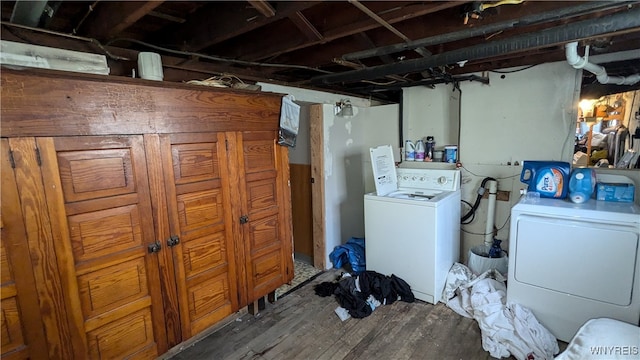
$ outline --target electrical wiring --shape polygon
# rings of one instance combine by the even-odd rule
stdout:
[[[129,38],[116,38],[106,43],[106,47],[114,43],[124,41],[133,43],[147,47],[152,49],[169,53],[187,56],[192,56],[206,59],[220,62],[224,62],[250,66],[274,67],[283,68],[290,68],[307,70],[319,72],[327,74],[332,74],[332,72],[306,66],[300,65],[293,65],[257,62],[231,59],[187,51],[175,50],[155,45],[138,40]]]
[[[28,26],[2,21],[1,20],[0,25],[6,26],[8,31],[19,38],[26,41],[31,44],[36,43],[23,37],[17,35],[8,28],[9,27],[13,27],[21,29],[25,29],[31,31],[38,32],[69,38],[88,42],[93,44],[100,48],[110,59],[115,60],[123,60],[127,61],[131,59],[124,57],[115,55],[109,52],[97,39],[62,33],[55,31],[44,29],[36,28]]]
[[[489,70],[489,72],[497,73],[501,74],[505,74],[514,73],[529,69],[533,67],[540,65],[538,64],[532,64],[534,65],[529,65],[519,69],[506,71],[496,70]]]
[[[498,1],[494,3],[482,3],[480,6],[480,11],[483,11],[489,8],[495,7],[508,4],[516,5],[524,2],[524,0],[501,0],[503,1]]]

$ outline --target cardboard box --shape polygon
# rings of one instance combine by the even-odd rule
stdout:
[[[635,185],[628,183],[610,183],[598,182],[596,188],[596,199],[599,200],[617,202],[634,202]]]

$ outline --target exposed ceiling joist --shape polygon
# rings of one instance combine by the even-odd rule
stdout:
[[[306,87],[313,78],[315,89],[397,101],[402,87],[429,84],[483,71],[512,68],[516,71],[538,64],[565,60],[562,42],[544,42],[558,36],[547,32],[544,39],[522,37],[531,34],[544,34],[544,30],[562,31],[579,21],[587,30],[607,16],[640,8],[640,0],[614,1],[524,1],[512,6],[497,6],[479,11],[481,15],[464,23],[464,15],[477,7],[477,1],[375,1],[355,0],[307,2],[284,0],[204,1],[127,1],[105,0],[73,1],[46,0],[45,13],[30,7],[34,2],[23,0],[0,2],[2,39],[49,47],[107,55],[112,76],[131,76],[139,51],[155,51],[162,55],[166,81],[184,81],[224,73],[231,74],[249,83],[253,81],[276,82]],[[590,58],[598,54],[616,54],[623,51],[640,51],[640,26],[633,28],[585,37],[584,33],[574,34],[590,45]],[[606,63],[600,63],[611,76],[629,76],[640,72],[638,60],[620,60],[613,57]],[[12,14],[26,10],[40,21],[34,26],[24,26],[10,20]],[[584,72],[582,85],[598,85]],[[433,54],[427,57],[416,53],[415,48],[424,48]],[[455,60],[467,61],[461,68]],[[114,54],[127,53],[126,58]]]
[[[366,14],[379,24],[406,42],[411,42],[411,39],[409,38],[400,31],[376,14],[369,9],[364,5],[357,0],[350,0],[348,1]],[[423,48],[417,47],[413,49],[421,55],[425,57],[431,55],[431,52]]]
[[[317,85],[322,84],[326,85],[338,83],[377,79],[387,75],[419,72],[430,68],[462,62],[489,58],[518,51],[541,48],[546,46],[559,45],[571,41],[609,35],[640,27],[640,8],[635,8],[626,12],[618,13],[604,17],[577,22],[544,30],[537,33],[525,34],[438,54],[431,57],[408,60],[394,64],[373,67],[336,74],[318,76],[311,79],[311,83]]]
[[[360,21],[353,21],[343,26],[330,29],[323,33],[323,39],[315,41],[301,42],[297,39],[290,37],[272,39],[272,43],[268,47],[268,51],[243,52],[242,58],[249,60],[258,60],[272,58],[282,54],[307,48],[324,43],[329,42],[370,30],[382,27],[381,25],[373,19],[368,18]],[[406,20],[408,18],[425,15],[436,12],[440,10],[460,5],[455,2],[444,2],[419,4],[403,7],[395,11],[389,12],[381,16],[384,21],[390,24]]]
[[[252,6],[266,18],[270,18],[276,15],[276,11],[275,10],[267,1],[263,0],[248,0],[248,3]]]
[[[296,26],[309,40],[316,41],[321,40],[324,38],[322,35],[300,11],[298,11],[288,17]]]
[[[95,12],[95,17],[87,26],[86,34],[90,37],[100,39],[109,39],[123,31],[163,3],[163,1],[154,1],[108,2],[102,2]]]
[[[346,54],[342,57],[346,60],[354,60],[396,53],[407,50],[412,50],[416,48],[442,44],[478,36],[487,36],[503,30],[530,25],[547,21],[558,20],[582,15],[589,12],[605,10],[620,6],[623,2],[614,3],[610,1],[602,2],[590,2],[562,9],[558,9],[537,14],[530,15],[517,19],[500,22],[492,24],[473,27],[466,27],[462,30],[438,35],[412,41],[379,47],[372,47],[366,50]],[[625,3],[632,3],[630,0]]]
[[[235,8],[225,12],[218,8],[209,7],[203,4],[203,9],[192,16],[186,24],[172,29],[166,35],[169,43],[180,43],[184,39],[188,39],[188,42],[184,44],[185,50],[196,52],[229,39],[246,33],[287,17],[292,14],[310,7],[315,3],[308,2],[293,1],[283,3],[276,9],[277,13],[271,17],[255,18],[256,10],[248,8],[239,10]]]

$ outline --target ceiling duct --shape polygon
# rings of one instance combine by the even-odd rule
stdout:
[[[565,50],[567,62],[573,67],[577,69],[584,69],[596,75],[596,79],[602,84],[632,85],[640,81],[640,74],[637,73],[632,75],[623,77],[621,76],[609,76],[605,68],[599,65],[588,62],[589,49],[588,45],[585,50],[585,56],[583,57],[579,56],[577,52],[578,42],[572,42],[565,45]]]
[[[599,18],[572,23],[540,31],[536,33],[525,34],[454,50],[429,57],[402,61],[398,63],[378,66],[336,74],[318,76],[311,79],[311,83],[315,85],[326,85],[340,83],[357,82],[363,80],[374,80],[388,75],[418,72],[434,67],[457,63],[463,61],[470,61],[489,58],[520,51],[524,49],[535,49],[553,45],[557,45],[572,41],[610,34],[640,27],[640,8],[635,8],[627,11]]]
[[[41,18],[44,12],[47,5],[48,1],[30,1],[18,0],[15,5],[9,22],[28,26],[37,27],[40,23]]]

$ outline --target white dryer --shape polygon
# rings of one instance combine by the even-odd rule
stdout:
[[[364,195],[366,269],[386,275],[394,274],[407,282],[416,298],[434,304],[440,300],[448,272],[454,262],[459,261],[460,245],[460,170],[455,170],[395,168],[394,163],[386,164],[381,159],[393,159],[391,153],[382,152],[381,156],[377,158],[372,154],[374,165],[374,174],[379,192]]]
[[[592,318],[607,317],[638,325],[640,320],[640,207],[630,203],[619,203],[591,200],[583,204],[575,204],[566,200],[542,198],[533,203],[523,199],[512,208],[511,215],[507,301],[513,301],[531,309],[537,319],[559,339],[566,342],[570,341],[580,326]]]

